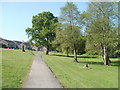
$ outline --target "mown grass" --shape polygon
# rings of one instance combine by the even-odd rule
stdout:
[[[101,57],[85,56],[87,55],[78,56],[78,59],[79,63],[74,63],[73,60],[73,56],[67,57],[65,55],[61,56],[59,54],[55,54],[51,53],[50,55],[45,55],[45,54],[41,52],[40,55],[41,55],[43,59],[51,69],[61,84],[66,88],[118,88],[118,68],[119,64],[118,63],[118,59],[116,58],[112,59],[111,58],[112,62],[110,66],[104,66],[102,60],[102,58]],[[88,66],[92,69],[84,69],[82,68],[85,63],[86,65],[86,63],[90,65]]]
[[[0,48],[0,90],[2,89],[2,52]]]
[[[31,53],[31,51],[22,52],[21,50],[15,50],[11,49],[11,50],[6,49],[2,49],[2,88],[21,88],[23,84],[25,79],[26,79],[27,74],[29,71],[31,64],[32,64],[33,56]]]

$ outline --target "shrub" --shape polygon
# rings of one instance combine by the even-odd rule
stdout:
[[[4,44],[0,44],[1,47],[4,48],[8,48],[8,46]]]
[[[115,58],[120,57],[120,50],[117,50],[112,53],[110,53],[110,57],[113,58]]]
[[[86,54],[89,55],[98,55],[98,53],[96,51],[92,50],[89,51],[88,50]]]

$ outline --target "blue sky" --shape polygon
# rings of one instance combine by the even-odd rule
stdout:
[[[32,20],[32,16],[37,15],[37,14],[42,12],[45,11],[49,11],[53,13],[55,17],[60,15],[60,8],[64,6],[66,2],[0,2],[0,13],[3,13],[1,14],[0,15],[0,37],[10,40],[29,41],[28,40],[25,30],[27,27],[31,27],[32,23],[31,24]],[[85,2],[75,2],[76,6],[77,4],[78,10],[82,12],[82,11],[86,10],[87,6],[87,3]]]

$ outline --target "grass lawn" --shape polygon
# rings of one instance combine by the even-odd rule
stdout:
[[[1,90],[2,86],[2,52],[0,50],[0,90]]]
[[[32,64],[33,56],[31,53],[31,51],[22,52],[21,50],[6,49],[0,49],[1,50],[2,50],[2,88],[21,88],[23,84],[25,79],[26,79],[27,74],[29,71],[31,64]]]
[[[111,59],[112,61],[111,66],[104,66],[101,57],[89,57],[84,55],[80,56],[78,56],[78,59],[79,63],[74,63],[73,60],[73,56],[69,57],[64,56],[60,56],[57,54],[50,53],[50,55],[45,55],[45,53],[41,53],[43,52],[40,53],[43,59],[51,69],[61,84],[66,88],[118,88],[118,69],[119,63],[118,65],[118,60],[117,58],[113,59]],[[92,69],[84,69],[82,68],[84,64],[88,63],[91,68]]]

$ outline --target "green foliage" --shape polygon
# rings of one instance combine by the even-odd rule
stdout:
[[[8,46],[4,44],[0,44],[1,47],[4,48],[8,48]]]
[[[120,50],[111,50],[110,55],[111,58],[119,58],[120,56]]]
[[[79,51],[84,50],[84,42],[85,42],[82,37],[81,31],[80,31],[81,29],[79,25],[80,22],[78,22],[80,17],[80,13],[77,8],[77,7],[74,3],[70,2],[67,2],[65,6],[61,8],[61,14],[59,18],[59,19],[62,24],[59,29],[58,31],[57,29],[56,35],[56,39],[55,41],[59,46],[60,47],[63,49],[65,49],[68,55],[69,50],[70,51],[74,52],[72,51],[74,51],[75,58],[74,56],[75,62],[77,62],[77,53],[82,53]]]
[[[112,2],[104,2],[106,3],[100,2],[92,2],[90,3],[89,3],[87,12],[86,13],[84,12],[82,16],[82,17],[86,18],[85,17],[88,19],[84,22],[86,24],[86,28],[87,44],[87,49],[92,49],[92,48],[97,51],[97,52],[103,56],[107,57],[105,58],[109,57],[111,50],[117,46],[117,30],[115,29],[116,25],[116,18],[117,20],[116,16],[117,12],[115,15],[116,7]],[[107,60],[109,59],[104,59]]]
[[[77,53],[82,53],[84,51],[85,47],[85,41],[83,37],[80,32],[80,28],[78,26],[74,26],[68,25],[62,30],[60,29],[56,31],[56,38],[54,42],[53,43],[57,45],[58,47],[59,45],[59,48],[66,50],[68,47],[69,51],[72,51],[72,53],[75,47],[77,51]]]
[[[65,6],[61,8],[61,13],[59,18],[62,23],[67,24],[74,25],[78,25],[78,20],[80,16],[80,12],[78,10],[77,6],[72,2],[67,2]]]
[[[94,50],[89,50],[89,52],[88,50],[86,54],[89,55],[98,55],[98,53]]]
[[[43,46],[47,47],[48,50],[51,46],[51,42],[54,40],[55,36],[55,30],[56,24],[58,21],[57,17],[56,17],[50,12],[41,12],[43,13],[39,13],[38,15],[33,16],[32,21],[32,28],[27,28],[26,31],[28,35],[29,38],[30,36],[30,42],[35,45],[38,46]]]

